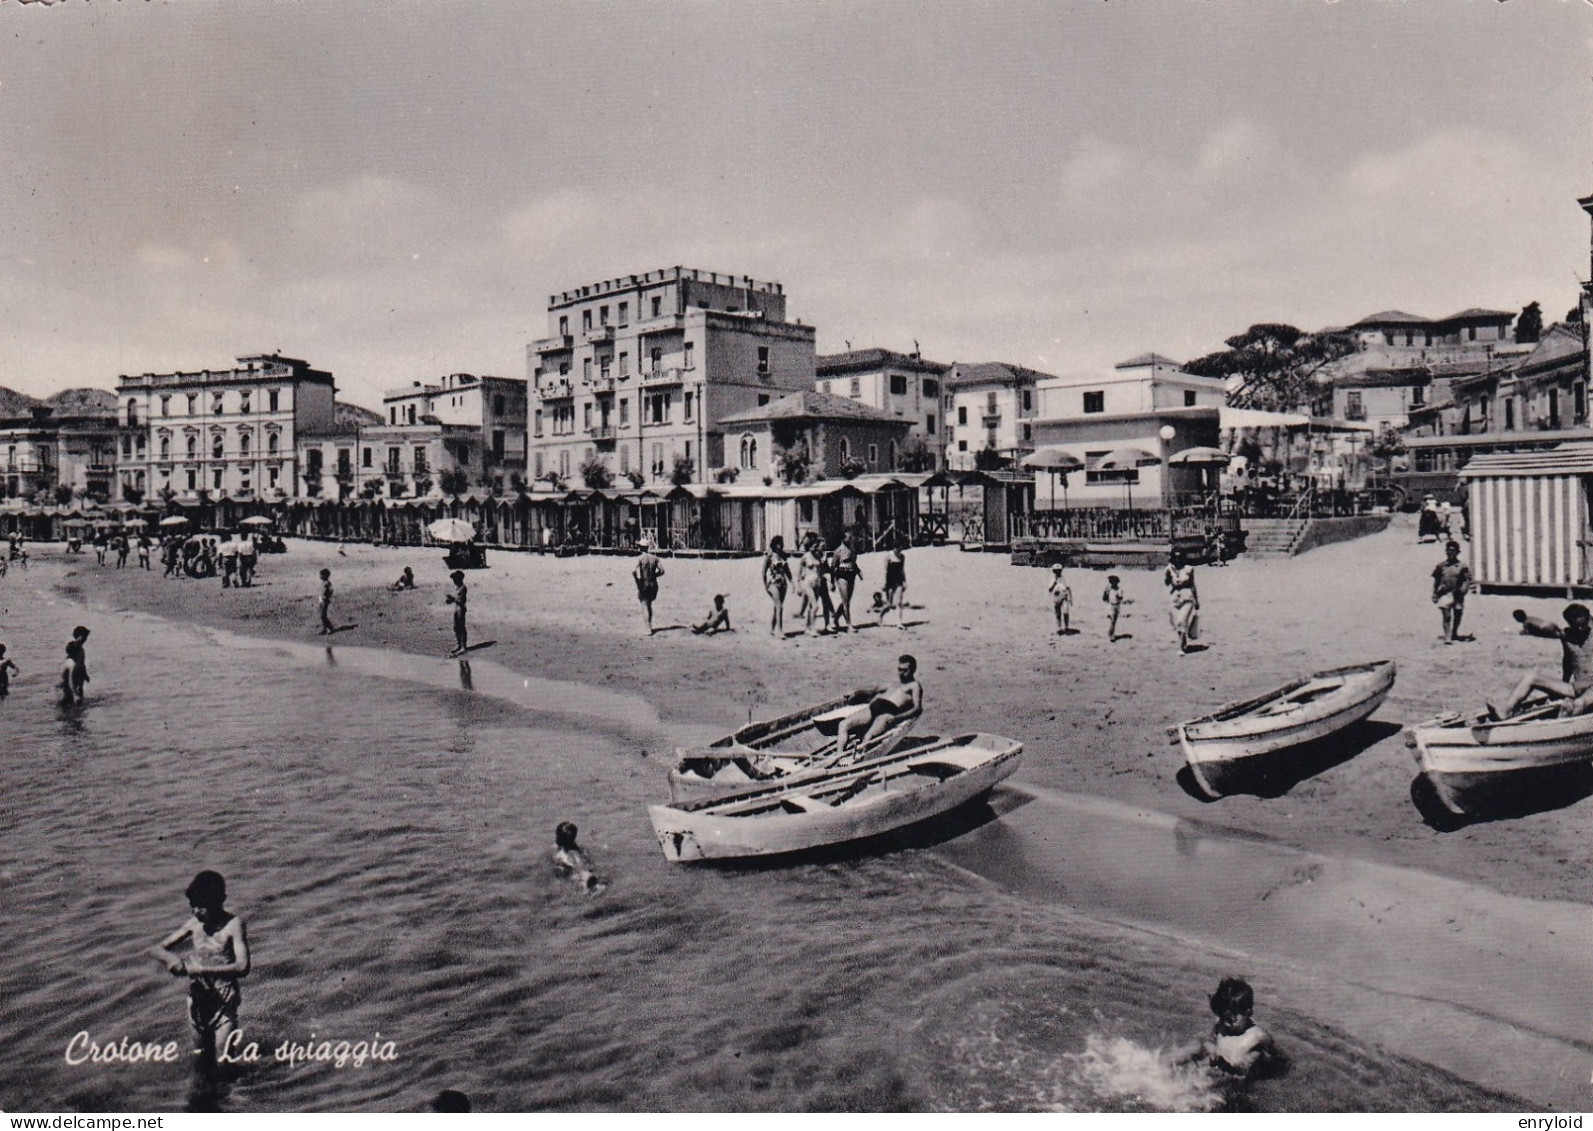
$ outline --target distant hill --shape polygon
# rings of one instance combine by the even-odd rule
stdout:
[[[83,387],[67,389],[47,397],[44,402],[54,409],[57,416],[117,415],[119,398],[113,393],[103,389]]]
[[[338,431],[351,430],[356,427],[368,427],[382,424],[384,420],[380,413],[348,402],[335,401],[335,420]]]
[[[0,386],[0,418],[28,417],[30,410],[42,403],[36,399],[17,392],[4,386]]]

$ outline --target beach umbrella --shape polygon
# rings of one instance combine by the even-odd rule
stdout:
[[[1168,464],[1188,466],[1222,466],[1229,463],[1231,457],[1220,449],[1209,447],[1198,446],[1185,449],[1169,457]]]
[[[174,515],[162,519],[159,524],[162,527],[173,527],[185,525],[190,521],[186,517],[178,515]]]
[[[256,515],[242,519],[239,525],[256,526],[268,526],[273,525],[274,520],[268,516]]]
[[[440,543],[469,543],[475,539],[475,531],[472,524],[457,518],[444,518],[431,523],[427,528],[428,532],[433,540]]]
[[[1112,451],[1096,462],[1095,471],[1118,471],[1135,470],[1141,467],[1158,465],[1161,461],[1159,457],[1142,449],[1132,448],[1121,448]],[[1128,507],[1132,512],[1132,484],[1125,480],[1125,486],[1127,493]]]
[[[1086,465],[1084,461],[1072,453],[1058,446],[1044,446],[1024,457],[1019,462],[1021,467],[1036,470],[1043,470],[1061,478],[1064,492],[1064,501],[1066,498],[1067,473],[1083,469]],[[1055,479],[1052,478],[1052,510],[1054,510]]]

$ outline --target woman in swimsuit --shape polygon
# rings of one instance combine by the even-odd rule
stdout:
[[[791,578],[791,569],[786,557],[782,536],[777,535],[770,539],[768,550],[763,561],[762,578],[764,587],[772,602],[770,629],[772,635],[783,637],[783,605]]]

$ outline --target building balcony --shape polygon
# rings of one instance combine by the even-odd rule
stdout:
[[[999,427],[1001,418],[999,414],[986,414],[981,419],[982,426],[986,428],[995,428]]]
[[[532,344],[533,350],[539,354],[558,351],[562,349],[572,349],[574,344],[574,336],[570,334],[565,334],[536,340]]]
[[[595,393],[609,393],[614,391],[616,386],[616,380],[613,376],[601,377],[593,379],[590,383],[590,389]]]
[[[588,343],[594,343],[613,340],[615,328],[611,325],[605,324],[583,330],[585,338]]]
[[[537,394],[544,400],[573,396],[573,389],[571,381],[567,376],[546,381],[537,387]]]
[[[644,372],[641,376],[641,384],[646,387],[677,385],[683,384],[689,372],[678,368],[661,368]]]
[[[588,429],[589,434],[594,441],[605,442],[611,442],[617,439],[617,429],[611,424],[601,424]]]

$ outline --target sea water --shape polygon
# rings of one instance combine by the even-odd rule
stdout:
[[[221,1104],[227,1110],[419,1110],[442,1087],[466,1091],[480,1110],[1209,1110],[1225,1101],[1203,1073],[1171,1067],[1164,1051],[1207,1030],[1203,998],[1234,960],[1153,934],[1095,921],[1058,902],[1021,897],[952,865],[932,843],[769,866],[687,867],[666,863],[653,840],[645,808],[666,796],[667,751],[684,738],[643,699],[525,678],[481,658],[465,663],[331,646],[266,643],[132,614],[90,614],[55,597],[40,570],[0,582],[0,636],[24,672],[0,707],[0,1100],[7,1110],[178,1110],[188,1101],[188,1064],[70,1062],[72,1041],[189,1044],[184,985],[144,952],[189,917],[182,888],[203,867],[226,875],[229,908],[247,921],[254,970],[243,979],[238,1074]],[[1261,1001],[1261,1017],[1291,1055],[1290,1072],[1255,1086],[1244,1104],[1264,1110],[1484,1110],[1517,1105],[1339,1034],[1279,1001]],[[557,880],[549,864],[554,825],[570,819],[610,887],[594,898]],[[52,690],[72,624],[91,620],[89,701],[63,709]]]

